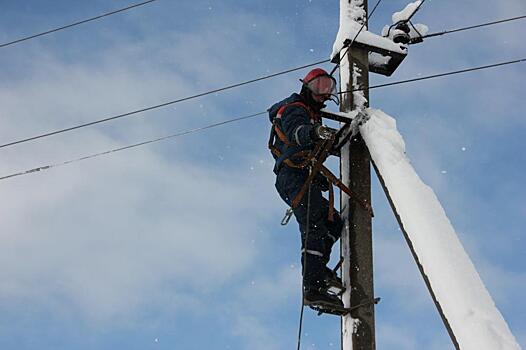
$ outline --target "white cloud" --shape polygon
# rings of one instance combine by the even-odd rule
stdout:
[[[204,309],[203,296],[220,288],[234,277],[250,269],[259,251],[252,241],[257,236],[260,225],[272,215],[277,198],[272,188],[262,192],[257,184],[269,181],[272,176],[267,163],[260,164],[261,155],[247,155],[237,166],[237,171],[200,161],[186,159],[185,152],[197,142],[209,145],[206,137],[188,142],[165,143],[157,147],[171,151],[162,157],[151,147],[132,150],[1,182],[3,228],[0,238],[0,278],[3,282],[0,288],[0,304],[16,306],[26,302],[38,309],[58,308],[78,312],[81,317],[90,321],[107,323],[116,317],[128,316],[130,321],[139,316],[144,308],[164,308],[168,304],[175,313],[184,308]],[[8,141],[122,112],[186,95],[196,82],[166,67],[136,63],[133,59],[145,54],[144,50],[123,43],[99,64],[83,62],[71,64],[49,54],[41,53],[31,58],[35,74],[30,80],[20,79],[1,89],[1,138]],[[161,116],[171,116],[170,108],[156,111],[162,118],[140,116],[126,121],[71,133],[2,150],[2,175],[16,171],[102,151],[166,134],[167,125],[176,124]],[[200,67],[201,78],[218,87],[226,78],[228,66],[221,74],[213,65]],[[196,111],[190,105],[178,106],[178,131],[197,122],[187,115]],[[222,109],[207,105],[219,113],[211,118],[221,118]],[[198,34],[219,46],[220,40]],[[175,46],[168,54],[177,52]]]
[[[240,292],[240,297],[245,306],[240,309],[251,310],[257,312],[273,312],[277,309],[283,308],[288,303],[301,303],[301,266],[292,265],[290,266],[282,267],[277,271],[272,271],[272,275],[260,276],[254,276]]]
[[[279,340],[274,333],[269,330],[256,318],[248,314],[238,315],[232,330],[235,336],[240,337],[244,340],[244,346],[247,348],[257,350],[277,350],[283,348],[279,342]]]
[[[149,299],[150,293],[163,285],[177,294],[179,290],[204,291],[216,288],[236,274],[249,269],[256,253],[254,246],[250,243],[256,223],[251,218],[239,216],[238,206],[252,207],[250,189],[239,187],[245,180],[217,171],[210,177],[209,169],[179,162],[168,163],[153,154],[124,153],[111,159],[93,161],[87,174],[85,164],[4,183],[3,196],[10,199],[1,206],[2,217],[7,218],[2,236],[1,278],[4,282],[1,293],[4,304],[21,297],[30,303],[36,295],[52,298],[60,294],[87,314],[111,316],[128,312]],[[259,203],[252,208],[262,209]]]

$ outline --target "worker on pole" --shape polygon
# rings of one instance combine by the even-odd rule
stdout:
[[[269,146],[276,161],[274,171],[277,176],[276,188],[281,198],[291,207],[289,215],[293,212],[299,225],[301,234],[303,289],[303,304],[313,307],[344,307],[338,296],[328,291],[331,286],[341,286],[341,282],[333,271],[327,267],[333,245],[340,237],[342,229],[342,222],[339,215],[321,192],[332,190],[332,185],[325,176],[320,173],[312,174],[315,154],[325,140],[334,139],[336,130],[323,125],[320,110],[325,107],[325,102],[332,100],[338,104],[335,79],[323,69],[317,68],[310,71],[303,79],[300,93],[294,93],[289,97],[275,104],[268,110],[270,120],[273,124]]]

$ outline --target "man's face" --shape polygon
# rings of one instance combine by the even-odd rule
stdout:
[[[335,81],[332,77],[328,76],[320,76],[308,82],[307,86],[312,93],[313,99],[317,102],[323,103],[324,102],[331,99],[331,96],[335,95],[336,89],[336,85]]]

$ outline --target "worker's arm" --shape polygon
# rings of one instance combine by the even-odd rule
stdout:
[[[316,140],[313,136],[316,124],[311,124],[309,115],[304,108],[296,106],[291,106],[286,108],[281,117],[281,124],[282,130],[285,134],[288,140],[302,146],[311,146]]]

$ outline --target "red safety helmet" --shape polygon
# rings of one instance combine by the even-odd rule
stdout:
[[[335,78],[333,77],[324,70],[320,68],[316,68],[307,73],[307,74],[304,78],[299,80],[304,84],[304,86],[310,90],[313,95],[314,99],[319,102],[324,102],[328,100],[333,100],[337,104],[339,104],[339,100],[336,91],[336,86],[337,84]]]

